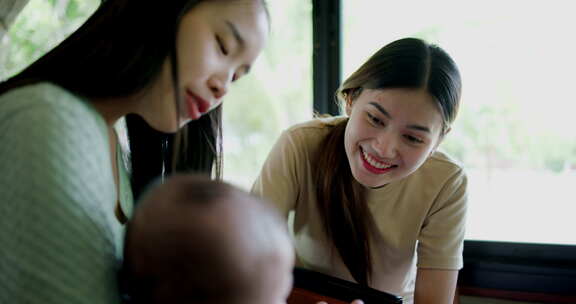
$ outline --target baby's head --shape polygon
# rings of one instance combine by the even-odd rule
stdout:
[[[132,220],[128,225],[124,253],[124,283],[128,293],[134,303],[258,303],[265,304],[284,303],[291,288],[294,254],[285,223],[273,209],[252,195],[223,182],[212,181],[205,177],[193,175],[176,175],[167,179],[165,183],[150,190],[137,207]]]

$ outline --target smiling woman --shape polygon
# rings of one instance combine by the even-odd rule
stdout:
[[[453,300],[458,268],[462,268],[462,251],[466,205],[466,176],[461,166],[446,154],[436,149],[448,132],[458,110],[461,86],[459,72],[454,62],[442,49],[418,39],[407,38],[395,41],[383,47],[344,82],[337,93],[349,116],[317,119],[294,126],[284,132],[272,150],[252,190],[275,204],[286,217],[294,211],[293,231],[299,266],[351,281],[403,297],[405,302],[449,303]]]
[[[355,179],[364,186],[371,188],[379,188],[395,180],[401,179],[411,174],[418,169],[437,148],[443,136],[442,125],[442,118],[433,99],[424,89],[398,89],[376,90],[365,89],[356,99],[347,101],[346,111],[350,118],[346,129],[344,142],[352,173]]]

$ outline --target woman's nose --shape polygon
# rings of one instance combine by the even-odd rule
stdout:
[[[211,77],[208,84],[211,91],[214,97],[217,101],[226,95],[228,91],[231,80],[231,76],[225,75],[227,76],[222,76],[218,77],[218,76]]]
[[[397,154],[398,144],[396,139],[391,132],[387,130],[377,136],[374,142],[373,147],[380,157],[390,159],[396,158]]]

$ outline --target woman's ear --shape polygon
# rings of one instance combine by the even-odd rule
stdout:
[[[430,150],[429,157],[437,150],[439,146],[442,142],[447,134],[451,131],[451,127],[449,127],[440,135],[438,140],[431,151]]]
[[[345,97],[345,111],[347,116],[349,116],[351,115],[352,107],[353,102],[351,97],[350,95],[352,94],[347,94],[343,97]]]

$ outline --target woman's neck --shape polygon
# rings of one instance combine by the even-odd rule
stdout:
[[[109,130],[112,130],[117,121],[121,118],[128,114],[136,112],[136,100],[132,97],[115,97],[113,98],[92,98],[90,101],[93,106],[100,114],[104,119],[107,125]]]

